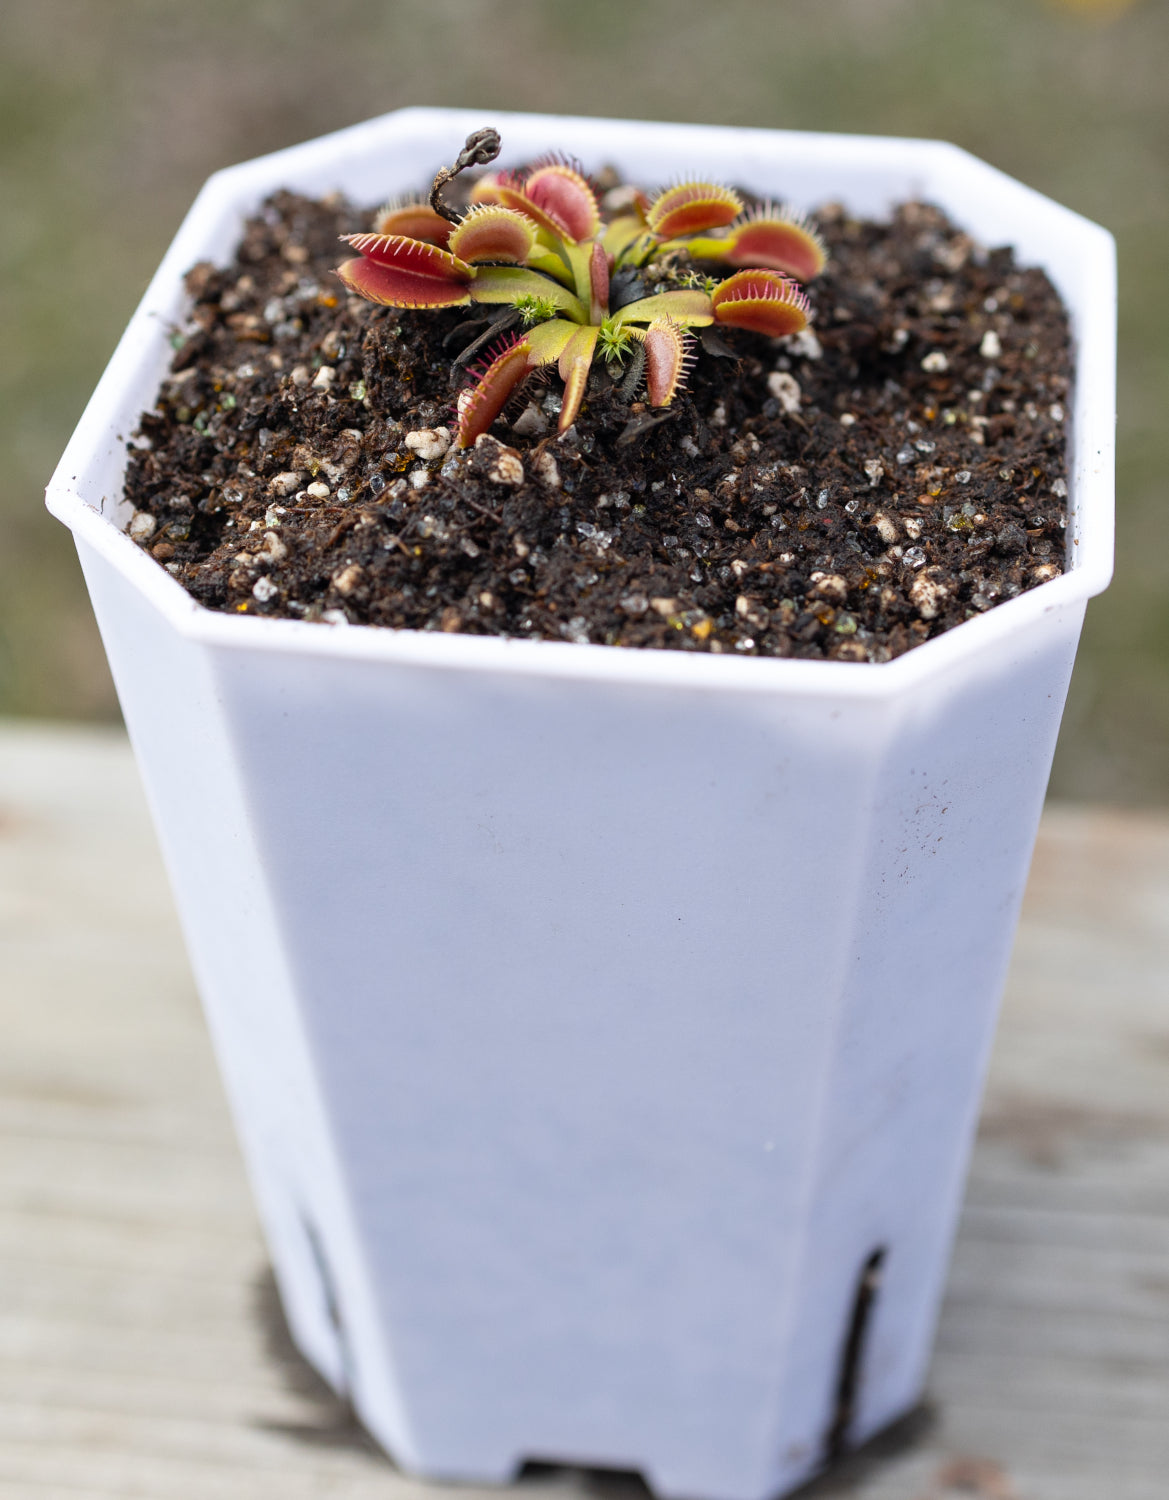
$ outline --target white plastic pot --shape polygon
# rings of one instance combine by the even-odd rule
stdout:
[[[477,113],[410,109],[215,175],[201,193],[103,377],[49,488],[49,508],[73,530],[161,838],[296,1342],[404,1468],[426,1475],[505,1480],[527,1458],[638,1468],[662,1496],[762,1500],[808,1477],[833,1443],[861,1441],[917,1403],[923,1386],[992,1030],[1085,603],[1110,579],[1114,393],[1114,260],[1110,235],[952,146],[940,143],[493,114],[512,162],[560,148],[649,184],[687,170],[809,206],[833,198],[868,216],[915,195],[934,201],[977,238],[1046,268],[1071,310],[1077,347],[1068,572],[885,665],[748,659],[238,618],[204,611],[122,532],[124,440],[156,395],[191,263],[230,255],[245,217],[277,186],[371,202],[422,183],[484,119]],[[857,1293],[875,1256],[883,1263],[875,1299]]]

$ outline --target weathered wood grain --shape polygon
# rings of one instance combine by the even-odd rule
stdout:
[[[398,1476],[289,1348],[129,751],[115,732],[0,727],[0,1500],[434,1500],[448,1492]],[[1032,877],[933,1368],[929,1410],[812,1487],[809,1496],[886,1500],[1163,1500],[1169,1493],[1169,818],[1058,806],[1047,813]],[[526,1500],[637,1500],[632,1480],[544,1471],[515,1487]]]

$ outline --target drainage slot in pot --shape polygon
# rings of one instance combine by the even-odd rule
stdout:
[[[862,1362],[886,1255],[886,1247],[878,1247],[869,1256],[862,1267],[854,1295],[837,1385],[833,1420],[826,1441],[826,1459],[830,1463],[840,1459],[851,1447],[851,1430],[855,1416]]]
[[[312,1222],[302,1215],[301,1224],[320,1285],[322,1302],[336,1341],[343,1384],[338,1394],[344,1395],[353,1389],[351,1354],[344,1324],[342,1319],[336,1283],[320,1236]]]
[[[551,1460],[528,1458],[518,1466],[513,1482],[521,1486],[578,1488],[589,1495],[607,1500],[653,1500],[654,1492],[640,1470],[598,1465],[583,1466],[569,1465]]]

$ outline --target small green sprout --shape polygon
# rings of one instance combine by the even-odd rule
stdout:
[[[428,202],[401,201],[387,205],[376,218],[373,232],[343,237],[360,254],[337,268],[341,280],[353,291],[381,305],[419,309],[495,303],[509,309],[495,328],[520,322],[525,332],[499,347],[459,403],[457,443],[466,448],[490,427],[518,386],[538,367],[555,365],[564,385],[559,427],[565,432],[578,416],[594,357],[619,367],[635,354],[623,390],[644,378],[649,405],[664,408],[683,386],[695,355],[690,329],[719,323],[779,337],[807,327],[808,301],[794,278],[808,280],[822,271],[827,255],[816,233],[802,218],[766,205],[748,212],[733,189],[705,182],[680,182],[651,198],[635,192],[629,205],[606,222],[592,186],[574,166],[556,159],[524,173],[490,173],[475,183],[467,213],[457,217],[442,201],[439,190],[468,166],[489,164],[499,154],[499,134],[483,129],[471,136],[453,166],[437,173]],[[690,260],[720,264],[732,273],[722,279],[689,267]],[[458,362],[463,362],[496,330],[489,330]]]
[[[524,327],[530,327],[538,323],[544,322],[555,317],[557,312],[556,302],[550,297],[530,294],[517,297],[513,305],[519,314]]]
[[[628,327],[617,325],[611,316],[605,318],[601,323],[598,334],[598,348],[608,363],[622,364],[635,340],[634,330]]]

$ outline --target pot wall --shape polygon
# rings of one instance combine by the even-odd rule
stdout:
[[[529,1455],[640,1467],[664,1494],[761,1497],[803,1477],[824,1453],[859,1271],[874,1248],[887,1256],[867,1342],[853,1437],[864,1437],[914,1404],[924,1378],[986,1054],[1080,621],[1058,611],[999,668],[890,701],[627,686],[201,646],[182,641],[92,555],[85,565],[158,819],[290,1313],[301,1344],[406,1466],[442,1476],[504,1478]]]
[[[1085,600],[1109,574],[1109,428],[1078,403],[1071,573],[885,666],[738,660],[232,619],[205,613],[90,505],[120,491],[121,445],[166,361],[164,330],[149,318],[120,351],[55,480],[50,503],[72,524],[165,851],[293,1331],[300,1345],[404,1466],[434,1476],[502,1480],[528,1457],[639,1468],[663,1495],[762,1500],[813,1472],[830,1442],[859,1278],[873,1252],[883,1252],[882,1279],[859,1352],[848,1440],[859,1441],[911,1407],[921,1394],[990,1039]],[[985,187],[987,239],[1007,238],[1097,299],[1075,303],[1078,333],[1107,381],[1111,351],[1098,306],[1103,233],[1011,183],[946,147],[701,131],[519,119],[502,122],[518,156],[556,143],[653,180],[684,165],[807,201],[841,195],[865,213],[916,189],[944,202],[957,167]],[[147,298],[178,307],[173,277],[203,253],[227,253],[243,211],[278,183],[376,197],[415,182],[471,128],[464,117],[410,112],[220,176]]]

